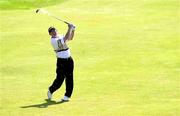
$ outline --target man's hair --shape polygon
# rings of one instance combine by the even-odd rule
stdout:
[[[49,27],[48,31],[49,33],[56,30],[56,28],[51,26],[52,27]]]

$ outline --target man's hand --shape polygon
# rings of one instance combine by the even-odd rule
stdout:
[[[68,30],[64,38],[65,43],[67,40],[72,40],[74,36],[75,26],[74,25],[69,23],[68,26]]]
[[[75,30],[75,26],[74,25],[69,23],[68,26],[69,29]]]

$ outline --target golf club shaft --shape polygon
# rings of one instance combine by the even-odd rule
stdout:
[[[52,17],[60,21],[64,22],[64,23],[69,25],[71,23],[67,23],[69,22],[63,20],[59,18],[58,18],[47,11],[43,9],[38,9],[37,8],[36,13],[42,13]]]
[[[61,19],[57,18],[57,17],[50,14],[48,15],[54,18],[67,24],[69,24],[69,23]]]

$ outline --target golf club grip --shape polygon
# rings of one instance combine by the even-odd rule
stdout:
[[[65,21],[63,22],[69,25],[69,23]]]

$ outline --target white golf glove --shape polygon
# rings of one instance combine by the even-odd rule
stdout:
[[[75,30],[75,26],[73,24],[72,29],[73,30]]]
[[[73,30],[75,30],[75,26],[72,24],[70,24],[67,26]]]

